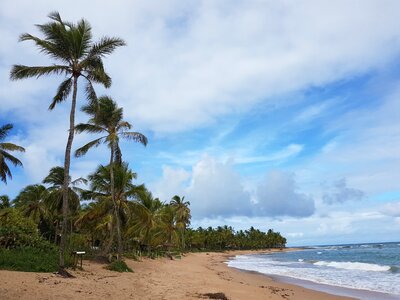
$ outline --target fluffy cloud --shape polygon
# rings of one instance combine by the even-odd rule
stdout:
[[[312,215],[314,212],[315,208],[313,199],[306,195],[298,192],[293,175],[281,172],[276,170],[269,172],[262,183],[258,186],[256,194],[257,198],[256,211],[258,215],[273,216],[271,217],[280,216],[285,216],[304,217]]]
[[[251,208],[250,195],[243,188],[239,174],[235,172],[231,162],[220,163],[208,156],[206,156],[193,167],[191,184],[187,189],[187,197],[191,204],[191,208],[194,216],[198,218],[237,215],[249,215],[252,213]]]
[[[400,201],[396,202],[391,202],[384,205],[380,210],[382,213],[388,216],[396,217],[400,217]]]
[[[163,171],[162,178],[152,186],[157,196],[163,201],[169,201],[174,195],[186,196],[185,185],[190,178],[190,173],[182,168],[174,168],[167,166],[163,166]]]
[[[352,200],[361,200],[364,196],[365,195],[363,191],[353,188],[349,188],[347,185],[346,180],[347,179],[343,178],[334,183],[333,187],[330,189],[331,191],[327,193],[324,193],[322,199],[324,203],[330,204],[341,203]]]
[[[259,184],[256,191],[244,189],[243,179],[233,167],[232,161],[221,163],[206,154],[202,159],[195,164],[191,173],[179,168],[163,167],[163,178],[153,185],[157,196],[169,199],[177,193],[185,196],[191,203],[192,213],[195,219],[240,216],[244,217],[263,216],[271,217],[290,216],[297,218],[312,215],[315,209],[313,199],[297,191],[293,175],[278,171],[268,173],[265,180]]]

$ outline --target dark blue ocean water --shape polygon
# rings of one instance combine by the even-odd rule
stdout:
[[[395,243],[338,245],[309,247],[299,251],[271,253],[251,255],[241,255],[237,256],[228,262],[229,266],[241,269],[260,272],[260,273],[290,277],[328,285],[386,293],[400,297],[400,242]]]

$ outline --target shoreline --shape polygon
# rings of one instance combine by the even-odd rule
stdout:
[[[350,298],[371,300],[375,299],[386,300],[392,300],[399,299],[397,295],[362,289],[357,289],[333,285],[326,284],[298,278],[294,277],[272,274],[267,274],[255,271],[251,271],[234,267],[230,267],[226,264],[227,268],[231,268],[239,271],[240,272],[245,272],[251,274],[259,274],[276,281],[292,285],[299,286],[312,290],[327,293],[333,295],[344,297],[350,297]],[[253,253],[240,253],[232,255],[226,256],[227,260],[231,259],[237,255],[249,255],[261,253],[263,254],[267,254],[280,251],[274,251],[257,251]],[[287,251],[298,251],[307,250],[304,248],[285,248],[281,251],[289,252]]]
[[[187,253],[180,259],[171,260],[166,258],[158,259],[144,259],[140,261],[126,260],[127,265],[133,269],[135,273],[118,273],[104,269],[105,265],[85,260],[83,264],[84,270],[71,271],[76,278],[72,279],[62,278],[57,275],[49,273],[32,273],[0,270],[0,293],[4,299],[124,299],[208,299],[205,295],[209,293],[223,293],[229,299],[266,299],[279,300],[283,299],[300,300],[306,299],[313,300],[325,299],[329,300],[350,299],[354,298],[339,296],[280,281],[259,273],[250,273],[226,266],[226,259],[235,255],[272,252],[281,250],[215,252]],[[289,251],[294,250],[290,248],[281,251]]]

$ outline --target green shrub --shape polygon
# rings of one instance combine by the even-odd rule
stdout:
[[[42,247],[41,242],[42,240],[39,235],[36,224],[30,219],[23,217],[21,213],[17,210],[12,208],[9,208],[1,210],[0,215],[0,248],[5,248],[9,249],[23,247]]]
[[[0,269],[31,272],[52,272],[57,271],[58,267],[58,252],[56,248],[52,247],[46,250],[42,250],[37,248],[25,247],[27,248],[0,249]]]
[[[0,211],[0,269],[4,269],[20,271],[37,272],[52,272],[57,270],[58,254],[58,249],[55,245],[40,237],[36,224],[30,219],[23,217],[20,211],[13,208],[7,208]]]
[[[119,272],[133,272],[131,268],[128,267],[124,261],[117,261],[110,263],[106,268],[109,270]]]

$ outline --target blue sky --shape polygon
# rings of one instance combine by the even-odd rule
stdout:
[[[175,194],[183,195],[191,202],[193,226],[213,226],[229,224],[239,229],[255,226],[265,230],[273,228],[287,236],[290,245],[297,245],[400,240],[400,60],[399,1],[304,1],[300,3],[287,1],[146,1],[97,1],[95,9],[92,4],[73,1],[29,1],[17,7],[13,1],[4,0],[0,5],[0,33],[4,42],[0,46],[0,122],[15,124],[10,140],[24,146],[28,150],[20,156],[25,168],[13,169],[14,178],[6,185],[0,183],[0,192],[14,197],[24,185],[40,182],[52,166],[62,164],[66,139],[68,104],[62,104],[50,113],[47,108],[61,78],[34,79],[10,83],[8,76],[12,64],[48,65],[49,61],[28,43],[17,43],[19,34],[26,32],[37,34],[34,24],[45,22],[48,12],[58,10],[65,19],[75,21],[83,17],[90,21],[96,38],[104,35],[121,36],[129,44],[104,61],[113,79],[113,86],[108,90],[97,87],[98,94],[110,94],[124,109],[126,119],[150,138],[148,147],[127,143],[122,144],[124,158],[138,174],[138,184],[143,182],[162,200],[167,201]],[[109,153],[105,147],[100,147],[86,156],[72,162],[72,176],[86,176],[100,163],[107,163]],[[93,137],[79,134],[73,144],[78,147]],[[78,112],[77,121],[86,121],[86,116]],[[85,99],[79,94],[80,105]]]

